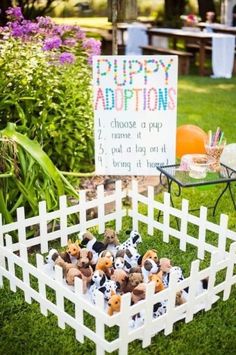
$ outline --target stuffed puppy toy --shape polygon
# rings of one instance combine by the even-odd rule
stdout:
[[[148,278],[149,282],[154,282],[155,284],[155,293],[157,293],[165,289],[164,284],[163,284],[161,275],[157,274],[150,274]]]
[[[104,238],[103,242],[105,246],[105,248],[113,253],[113,255],[115,255],[117,250],[116,248],[120,243],[118,239],[117,234],[114,230],[110,229],[106,229],[104,233]]]
[[[106,257],[102,257],[98,259],[95,269],[103,271],[109,279],[113,271],[113,264],[110,258]]]
[[[89,250],[86,248],[84,248],[80,250],[78,257],[77,264],[76,264],[79,269],[82,268],[87,268],[92,265],[93,253]]]
[[[48,254],[45,258],[45,262],[48,264],[54,265],[55,263],[56,258],[60,255],[61,258],[66,262],[71,263],[71,260],[69,254],[66,252],[59,252],[55,249],[50,249]]]
[[[79,254],[81,249],[79,245],[79,241],[72,242],[70,238],[68,241],[67,248],[66,252],[68,253],[71,260],[71,262],[77,262],[75,261],[79,258]]]
[[[140,264],[142,258],[141,257],[141,256],[134,247],[130,247],[125,250],[124,259],[124,270],[127,272],[129,272],[131,268],[137,267],[139,263]]]
[[[93,257],[92,264],[94,265],[97,263],[98,257],[101,252],[106,249],[104,244],[96,239],[93,234],[88,231],[86,231],[82,236],[81,246],[85,247],[93,253]]]
[[[112,316],[114,313],[115,312],[120,312],[121,300],[121,296],[116,294],[112,294],[112,295],[108,302],[108,315]]]
[[[142,267],[141,268],[143,277],[145,282],[147,283],[149,280],[149,275],[154,274],[156,274],[159,270],[158,266],[155,261],[154,261],[151,259],[146,259]]]
[[[131,294],[131,298],[132,304],[135,304],[140,301],[145,299],[146,295],[146,283],[144,283],[142,282],[134,288]]]
[[[125,264],[124,257],[116,257],[114,260],[114,268],[117,269],[123,269]]]
[[[141,265],[142,267],[146,259],[153,259],[151,260],[155,261],[156,264],[158,264],[158,258],[157,251],[154,249],[149,249],[151,250],[147,250],[147,252],[143,255]]]
[[[143,283],[143,278],[142,274],[138,272],[136,272],[128,274],[128,277],[124,283],[123,288],[122,286],[122,291],[123,293],[132,292],[134,288],[138,286],[141,283]]]
[[[104,250],[99,254],[99,258],[104,257],[110,258],[113,264],[114,261],[114,257],[113,253],[109,250],[106,249]]]
[[[136,231],[132,231],[130,232],[126,232],[126,234],[129,234],[129,238],[124,242],[116,247],[117,250],[127,249],[131,247],[137,248],[137,245],[142,242],[142,238],[140,234]]]
[[[104,272],[100,270],[97,270],[93,272],[92,278],[89,289],[89,293],[92,301],[95,305],[96,295],[96,291],[106,283],[107,279],[107,278]]]
[[[90,284],[92,277],[93,271],[91,266],[89,266],[89,267],[77,269],[73,268],[69,269],[66,276],[66,281],[68,285],[74,285],[75,278],[78,277],[81,279],[82,279],[83,287],[83,293],[86,293],[88,288],[89,283]]]
[[[120,269],[115,269],[112,275],[111,276],[111,280],[115,281],[117,286],[117,291],[124,293],[123,292],[128,280],[128,275],[124,270]]]
[[[102,286],[98,288],[99,291],[103,293],[104,299],[106,301],[107,301],[111,298],[112,294],[116,294],[117,286],[116,282],[112,280],[107,280]]]

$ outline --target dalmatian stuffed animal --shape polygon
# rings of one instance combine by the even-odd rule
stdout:
[[[116,247],[117,250],[125,250],[130,248],[131,247],[137,248],[137,245],[142,242],[142,238],[140,234],[136,231],[131,231],[130,234],[129,238],[124,242]]]

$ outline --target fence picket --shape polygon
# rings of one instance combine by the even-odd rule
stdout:
[[[148,186],[148,220],[148,234],[152,236],[153,236],[154,226],[153,228],[154,216],[154,199],[155,201],[154,192],[154,187],[152,186]]]
[[[205,255],[205,245],[206,233],[207,215],[207,208],[203,206],[201,206],[200,209],[199,227],[198,246],[198,255],[197,253],[198,258],[203,259],[204,259]]]
[[[207,311],[211,309],[213,303],[213,299],[215,295],[214,291],[214,287],[216,279],[217,268],[217,264],[220,259],[220,253],[216,252],[215,252],[211,254],[210,269],[209,279],[208,282],[207,295],[205,307],[206,312]]]
[[[98,318],[98,315],[95,319],[96,333],[100,339],[104,339],[105,335],[105,327],[103,319],[103,317],[99,316]],[[104,309],[104,296],[102,293],[102,292],[97,291],[96,293],[96,297],[95,301],[96,307],[98,307],[100,309]],[[96,355],[105,355],[105,353],[104,349],[101,344],[101,342],[98,342],[96,345]]]
[[[28,254],[27,247],[23,244],[20,243],[20,256],[27,264],[28,262]],[[29,271],[26,269],[28,268],[23,268],[22,273],[23,271],[23,279],[24,283],[29,287],[30,290],[30,280]],[[31,300],[30,292],[27,287],[24,290],[24,294],[26,302],[30,304],[32,303],[32,298]]]
[[[184,199],[182,201],[182,214],[180,230],[180,250],[185,251],[186,251],[187,232],[188,224],[188,214],[189,204],[188,200]]]
[[[38,278],[39,293],[42,297],[44,301],[46,298],[46,286],[42,279],[43,278]],[[40,270],[42,270],[44,264],[44,260],[42,255],[38,254],[36,254],[36,267]],[[40,310],[43,315],[46,316],[48,315],[47,306],[46,308],[46,304],[43,300],[41,303],[40,301]]]
[[[178,280],[178,278],[177,271],[176,273],[175,271],[170,274],[170,279],[168,289],[169,289],[167,306],[166,311],[166,322],[164,332],[165,336],[166,335],[170,334],[173,330],[173,325],[175,321],[174,317],[174,313],[176,298],[176,292]]]
[[[97,196],[98,208],[98,225],[99,233],[104,233],[105,229],[105,222],[104,220],[105,212],[104,187],[103,185],[99,185],[97,189]]]
[[[85,190],[81,190],[79,193],[79,224],[80,228],[79,228],[81,233],[84,233],[86,230],[87,229],[86,218],[87,211],[86,206],[86,192]]]
[[[132,199],[132,226],[133,230],[138,230],[138,185],[137,181],[133,179],[132,182],[132,189],[131,193]]]
[[[165,192],[164,195],[163,213],[163,241],[167,243],[169,243],[169,239],[170,225],[170,194],[169,194]]]
[[[155,290],[155,283],[153,282],[146,284],[146,294],[145,301],[146,299],[145,306],[145,313],[144,330],[144,334],[143,338],[142,345],[144,348],[150,345],[151,343],[152,335],[152,331],[153,311],[153,306],[152,298],[154,294]]]
[[[56,291],[56,304],[58,309],[61,310],[62,314],[64,313],[64,296],[60,288],[57,288]],[[62,286],[63,282],[63,270],[61,266],[55,265],[55,279],[58,283],[59,285],[61,284]],[[62,317],[58,316],[58,326],[63,329],[65,329],[65,319],[62,319],[65,317]]]
[[[228,259],[228,263],[227,268],[225,280],[225,286],[223,296],[223,300],[225,301],[229,298],[232,286],[232,281],[234,273],[234,267],[236,263],[236,242],[234,242],[234,243],[230,245],[230,250]]]
[[[221,214],[220,218],[220,222],[218,240],[218,250],[220,254],[221,258],[223,258],[225,257],[226,247],[226,242],[228,226],[228,216],[224,214]]]
[[[84,342],[84,336],[82,332],[80,330],[80,324],[83,325],[84,323],[84,318],[83,309],[79,301],[80,296],[83,294],[83,287],[82,280],[78,278],[75,278],[74,291],[76,296],[78,296],[78,302],[75,303],[75,318],[77,326],[76,329],[76,339],[82,343]]]
[[[191,321],[192,321],[194,313],[196,303],[196,299],[197,285],[199,268],[200,262],[199,260],[196,260],[191,263],[191,266],[189,280],[189,286],[187,302],[187,307],[185,321],[187,323]]]
[[[46,201],[41,201],[39,204],[39,221],[40,235],[40,239],[41,253],[45,253],[48,252],[48,240],[47,221],[47,212]]]
[[[117,232],[121,230],[122,226],[122,220],[123,216],[122,209],[122,184],[121,180],[117,180],[115,184],[115,204],[116,222],[116,230]]]
[[[16,292],[16,284],[14,278],[16,276],[15,273],[15,264],[12,259],[11,257],[7,257],[7,259],[8,269],[12,276],[12,277],[9,278],[10,282],[10,289],[14,292]],[[11,236],[7,234],[5,237],[6,244],[6,248],[12,250],[12,246],[13,242],[12,243],[12,238]]]
[[[125,293],[127,294],[122,295],[120,312],[122,313],[122,320],[119,325],[119,338],[120,342],[119,349],[119,355],[126,355],[128,354],[129,334],[129,317],[131,301],[131,294],[129,293]]]
[[[67,235],[67,199],[65,195],[64,196],[60,196],[59,202],[60,208],[60,223],[61,241],[61,246],[63,246],[67,245],[68,236]]]
[[[26,240],[26,230],[25,221],[26,223],[25,215],[25,211],[24,207],[20,207],[18,208],[17,209],[17,213],[18,231],[18,237],[19,243],[24,244],[25,244]]]

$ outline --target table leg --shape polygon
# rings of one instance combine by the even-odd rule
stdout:
[[[236,211],[236,202],[233,196],[233,193],[231,188],[231,184],[229,181],[229,190],[232,202],[233,202],[234,208]]]
[[[205,59],[205,42],[202,40],[200,40],[199,57],[199,74],[200,76],[204,76],[205,70],[204,71]]]
[[[230,189],[230,183],[228,182],[223,190],[220,194],[215,203],[213,207],[213,216],[215,216],[216,209],[218,205],[219,202],[224,194],[227,190],[229,187]],[[232,199],[232,194],[231,197]]]

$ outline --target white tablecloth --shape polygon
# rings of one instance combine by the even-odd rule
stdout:
[[[134,24],[128,26],[127,31],[127,33],[126,54],[131,55],[142,54],[142,50],[141,50],[140,46],[144,46],[148,44],[148,40],[146,31],[147,27],[144,25],[140,23],[132,23]]]
[[[213,73],[212,78],[231,78],[232,76],[234,62],[235,40],[235,36],[226,34],[212,33],[212,67]]]

